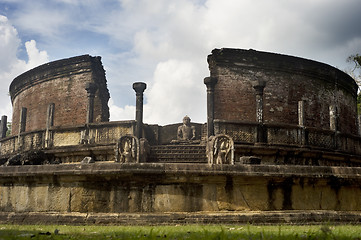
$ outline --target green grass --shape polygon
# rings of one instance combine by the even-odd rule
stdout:
[[[361,225],[317,225],[295,226],[291,225],[273,226],[237,225],[238,226],[214,225],[163,226],[75,226],[53,225],[0,225],[0,240],[5,239],[101,239],[194,239],[198,240],[207,239],[245,239],[249,240],[258,239],[346,239],[361,240]]]

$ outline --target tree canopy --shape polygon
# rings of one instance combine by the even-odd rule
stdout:
[[[347,62],[352,63],[354,64],[353,68],[351,71],[351,76],[354,78],[360,89],[361,85],[361,55],[357,54],[353,55],[351,55],[347,58]],[[361,92],[359,91],[357,99],[357,106],[358,114],[361,114]]]
[[[361,84],[361,55],[357,54],[353,55],[350,55],[347,59],[346,61],[354,64],[352,71],[351,69],[351,74],[355,79],[358,85],[360,86]]]

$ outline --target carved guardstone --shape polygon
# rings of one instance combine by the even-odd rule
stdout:
[[[139,159],[140,147],[138,138],[134,136],[128,135],[130,136],[124,136],[119,139],[116,146],[115,158],[115,162],[126,163],[139,163]]]
[[[211,164],[234,164],[234,142],[230,136],[222,134],[221,134],[210,138],[210,140],[207,146],[208,159],[208,163]]]

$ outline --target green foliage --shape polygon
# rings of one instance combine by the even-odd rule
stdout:
[[[6,134],[6,136],[9,136],[11,134],[12,124],[13,123],[9,122],[7,124],[7,129],[8,127]]]
[[[227,226],[223,225],[215,225],[159,226],[50,226],[52,225],[42,226],[10,225],[0,225],[0,239],[53,239],[57,240],[68,239],[160,239],[194,239],[198,240],[207,239],[218,239],[222,240],[243,239],[282,239],[286,240],[291,239],[355,239],[360,239],[361,233],[361,225],[325,225],[321,226],[317,225],[306,225],[302,226],[288,225],[266,226],[256,226],[248,224],[248,225]]]

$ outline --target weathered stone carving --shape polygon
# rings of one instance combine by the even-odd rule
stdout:
[[[90,132],[90,130],[88,126],[86,126],[86,129],[81,131],[81,137],[80,144],[94,144],[95,142],[95,138]]]
[[[183,125],[179,126],[177,132],[177,140],[185,141],[189,140],[193,140],[196,138],[196,134],[195,127],[190,125],[191,118],[186,115],[183,119]]]
[[[213,137],[211,137],[209,142],[207,151],[208,153],[208,160],[209,164],[234,164],[234,143],[232,139],[232,138],[227,135],[221,134],[222,135],[217,135]]]
[[[119,139],[116,146],[115,159],[116,162],[125,163],[138,163],[139,161],[139,140],[134,136],[129,136],[124,136]]]

